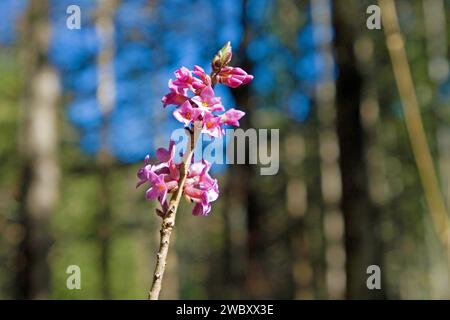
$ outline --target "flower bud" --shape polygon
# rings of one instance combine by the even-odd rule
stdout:
[[[232,49],[230,41],[228,41],[218,52],[214,57],[212,63],[212,67],[213,71],[218,72],[224,67],[225,67],[230,63],[232,56]]]

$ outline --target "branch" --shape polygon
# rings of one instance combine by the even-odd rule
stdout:
[[[164,212],[160,212],[163,220],[160,232],[160,244],[157,256],[157,260],[153,278],[152,286],[148,295],[148,300],[158,300],[161,289],[161,285],[165,269],[171,234],[175,223],[176,214],[186,181],[190,164],[191,164],[195,146],[202,131],[202,121],[194,121],[193,130],[186,128],[189,133],[189,144],[183,157],[180,169],[180,176],[178,182],[178,187],[172,196],[167,209],[163,208]],[[220,70],[230,62],[232,55],[230,41],[223,46],[215,56],[211,65],[212,69],[210,76],[212,89],[218,83]]]
[[[201,129],[199,128],[197,123],[195,123],[193,132],[189,130],[189,141],[190,145],[183,159],[180,170],[180,177],[177,190],[173,194],[169,203],[169,207],[163,218],[160,233],[160,244],[157,256],[157,260],[153,278],[152,286],[148,295],[148,300],[158,300],[161,289],[161,285],[165,269],[171,234],[174,226],[177,211],[183,192],[184,187],[188,173],[189,166],[193,157],[194,147],[198,139]]]
[[[441,193],[432,158],[428,144],[423,124],[411,74],[404,45],[404,41],[400,31],[395,5],[392,0],[379,0],[379,4],[383,14],[383,22],[386,38],[387,47],[389,52],[397,85],[402,102],[405,121],[409,138],[423,188],[434,226],[441,241],[445,249],[450,265],[449,246],[449,236],[450,226],[444,200]]]

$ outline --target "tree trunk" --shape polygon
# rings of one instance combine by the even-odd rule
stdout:
[[[264,280],[262,267],[260,261],[258,246],[261,239],[260,228],[260,219],[262,211],[259,207],[258,196],[252,182],[254,175],[254,171],[252,166],[248,164],[249,147],[246,143],[246,158],[245,165],[236,165],[230,167],[230,177],[239,177],[239,179],[229,179],[232,184],[229,200],[243,202],[246,204],[247,217],[247,259],[245,279],[243,285],[246,291],[245,294],[248,298],[267,298],[268,290]],[[243,38],[236,56],[242,60],[234,62],[245,70],[251,73],[251,65],[246,52],[247,46],[250,40],[250,28],[247,16],[247,0],[242,0],[242,16]],[[249,128],[253,112],[253,106],[250,100],[250,94],[248,86],[242,86],[231,91],[236,101],[236,105],[241,106],[246,113],[245,117],[240,121],[241,126],[244,130]]]
[[[326,280],[328,297],[332,299],[344,299],[346,281],[345,264],[346,259],[343,240],[344,226],[342,212],[339,206],[342,194],[341,185],[341,175],[339,164],[340,147],[338,141],[336,130],[336,113],[335,98],[336,86],[334,78],[334,66],[332,48],[332,44],[325,41],[316,49],[324,62],[320,77],[317,81],[315,93],[315,101],[317,106],[318,120],[318,135],[320,160],[321,192],[323,204],[323,220],[325,244],[326,268]],[[326,0],[313,0],[311,3],[312,21],[314,29],[314,36],[320,44],[320,35],[316,35],[317,30],[326,30],[331,36],[332,30],[331,4]]]
[[[60,91],[57,73],[48,61],[47,54],[50,36],[50,28],[48,14],[48,1],[32,0],[29,5],[23,28],[22,48],[24,72],[24,89],[22,111],[23,123],[21,127],[20,149],[23,157],[22,188],[20,199],[20,209],[26,233],[18,258],[23,266],[17,274],[17,298],[34,299],[41,299],[49,297],[51,286],[51,280],[48,255],[52,242],[50,226],[50,219],[56,208],[59,188],[59,170],[57,156],[58,137],[57,132],[57,104]]]
[[[383,298],[383,290],[368,290],[366,283],[368,276],[367,267],[371,265],[381,265],[381,252],[377,234],[377,214],[369,198],[367,170],[364,155],[365,133],[361,125],[360,110],[362,83],[363,79],[355,63],[356,59],[354,55],[355,30],[359,30],[357,22],[353,17],[358,16],[358,7],[350,6],[348,2],[340,2],[336,6],[334,20],[336,35],[335,42],[339,75],[337,82],[337,119],[339,143],[341,152],[340,165],[342,176],[342,198],[341,207],[344,214],[345,226],[345,242],[347,258],[346,270],[347,274],[347,298],[352,299]]]
[[[113,19],[117,4],[117,0],[99,0],[96,25],[96,30],[99,40],[103,45],[97,57],[98,75],[98,82],[96,95],[103,117],[103,121],[101,131],[102,147],[98,156],[97,160],[99,168],[99,177],[100,181],[98,221],[98,232],[100,248],[100,273],[102,286],[101,289],[103,299],[111,299],[110,284],[110,270],[109,265],[112,209],[111,205],[112,197],[111,185],[112,181],[111,170],[113,159],[109,153],[107,144],[109,131],[109,117],[115,106],[115,88],[114,69],[113,64],[115,51],[114,40],[114,23]]]

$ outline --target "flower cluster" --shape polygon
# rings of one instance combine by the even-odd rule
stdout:
[[[246,113],[232,108],[226,111],[219,97],[215,97],[214,86],[219,83],[232,88],[248,83],[254,78],[240,68],[228,66],[232,56],[230,43],[227,43],[217,54],[213,59],[211,75],[206,74],[203,68],[196,66],[192,70],[182,67],[175,72],[175,80],[170,79],[168,83],[170,92],[162,98],[163,107],[175,104],[176,108],[173,112],[174,117],[187,128],[197,127],[201,128],[201,132],[208,134],[213,137],[221,137],[224,132],[223,125],[239,126],[239,121]],[[177,191],[180,187],[181,167],[183,163],[176,164],[174,160],[175,150],[175,143],[171,141],[168,149],[159,148],[155,154],[160,163],[154,165],[150,165],[149,156],[146,157],[144,167],[140,168],[137,175],[139,179],[138,186],[146,183],[150,186],[146,194],[147,199],[158,199],[163,209],[156,211],[163,217],[168,209],[167,194]],[[212,178],[208,173],[211,166],[207,161],[203,160],[201,162],[189,163],[187,167],[187,174],[182,191],[186,198],[195,203],[193,210],[193,215],[207,215],[211,209],[211,203],[218,198],[219,192],[217,180]]]
[[[163,215],[168,206],[167,198],[167,194],[175,191],[179,188],[180,168],[181,164],[175,164],[174,160],[175,150],[175,143],[171,139],[169,149],[161,148],[157,149],[156,156],[160,163],[155,165],[150,165],[149,156],[145,157],[145,166],[139,169],[138,174],[139,181],[137,187],[148,182],[150,186],[146,193],[146,198],[150,200],[158,199],[161,204],[163,211],[159,210],[160,215]],[[211,202],[217,200],[219,193],[217,180],[212,178],[209,174],[210,164],[204,160],[202,162],[192,163],[189,167],[188,174],[183,188],[183,192],[187,199],[195,203],[193,211],[193,215],[207,215],[211,209]]]
[[[181,68],[175,72],[176,80],[169,80],[168,84],[170,92],[164,96],[162,100],[164,107],[168,105],[175,105],[178,107],[174,110],[173,114],[176,119],[188,127],[196,121],[200,121],[202,129],[202,133],[206,133],[213,137],[220,137],[224,132],[222,125],[226,124],[235,126],[239,126],[239,119],[243,117],[245,113],[239,110],[231,109],[220,115],[214,114],[225,110],[220,97],[216,97],[213,90],[211,77],[205,73],[204,69],[196,65],[192,71],[184,67]],[[222,68],[215,76],[218,82],[233,88],[251,81],[253,77],[240,68],[228,67]]]

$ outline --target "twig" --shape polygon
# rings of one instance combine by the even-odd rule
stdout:
[[[385,32],[387,46],[390,56],[397,85],[402,102],[404,116],[408,134],[414,156],[427,202],[434,226],[441,241],[446,251],[448,260],[450,263],[449,246],[449,219],[446,210],[444,200],[441,193],[432,158],[427,141],[425,132],[416,95],[404,45],[404,41],[400,31],[395,5],[392,0],[379,0],[379,4],[383,15],[383,24]]]
[[[171,234],[174,226],[177,211],[183,192],[184,187],[193,155],[195,146],[201,132],[201,122],[195,120],[193,130],[187,130],[189,133],[189,142],[188,149],[184,155],[180,170],[180,176],[177,190],[175,192],[171,198],[167,212],[164,214],[160,233],[160,244],[157,256],[157,260],[151,288],[148,295],[148,300],[158,300],[161,289],[161,285],[165,269]],[[211,87],[214,88],[218,81],[217,77],[218,73],[213,70],[210,76],[211,78]]]
[[[174,193],[171,198],[168,209],[163,218],[160,233],[160,244],[157,256],[157,260],[152,283],[148,296],[148,300],[158,300],[161,289],[161,285],[165,269],[171,234],[174,226],[177,211],[183,192],[184,187],[188,173],[189,166],[193,156],[194,148],[200,133],[201,128],[197,128],[197,122],[194,125],[194,131],[189,131],[189,143],[190,145],[181,164],[180,173],[180,177],[177,190]]]

